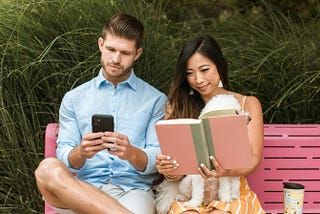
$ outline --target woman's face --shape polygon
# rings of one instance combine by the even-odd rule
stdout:
[[[187,63],[187,67],[186,71],[187,75],[187,80],[189,84],[192,89],[199,92],[204,102],[206,102],[211,99],[211,97],[215,95],[216,94],[215,90],[218,88],[218,84],[220,80],[220,78],[216,65],[209,59],[198,53],[196,53],[190,57]]]

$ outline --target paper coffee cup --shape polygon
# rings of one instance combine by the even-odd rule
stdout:
[[[304,196],[304,185],[296,183],[286,182],[283,183],[284,187],[284,214],[302,214],[303,210]]]

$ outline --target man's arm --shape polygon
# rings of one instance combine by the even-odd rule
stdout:
[[[73,148],[70,152],[68,158],[70,166],[75,169],[80,169],[88,158],[91,158],[98,152],[106,148],[102,145],[103,142],[101,138],[103,135],[102,131],[98,133],[90,133],[83,136],[82,141],[79,145]]]
[[[147,165],[148,161],[148,160],[147,156],[145,152],[139,148],[132,145],[129,140],[127,136],[114,132],[105,132],[103,137],[102,138],[104,149],[108,149],[108,150],[110,154],[118,156],[119,158],[124,160],[128,160],[133,167],[137,170],[140,171],[144,171]]]

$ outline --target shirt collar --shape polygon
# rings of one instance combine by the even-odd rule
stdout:
[[[131,73],[128,79],[118,84],[121,85],[127,85],[134,90],[138,89],[137,88],[138,83],[138,79],[134,72],[133,68],[131,71]],[[96,75],[96,80],[95,82],[97,87],[99,87],[103,84],[113,84],[110,81],[106,80],[102,73],[102,69],[101,67],[97,76]]]

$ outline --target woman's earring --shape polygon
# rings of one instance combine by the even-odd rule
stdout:
[[[223,86],[221,79],[218,84],[218,87],[222,88]]]
[[[194,95],[194,93],[193,89],[190,88],[190,92],[189,93],[190,95]]]

